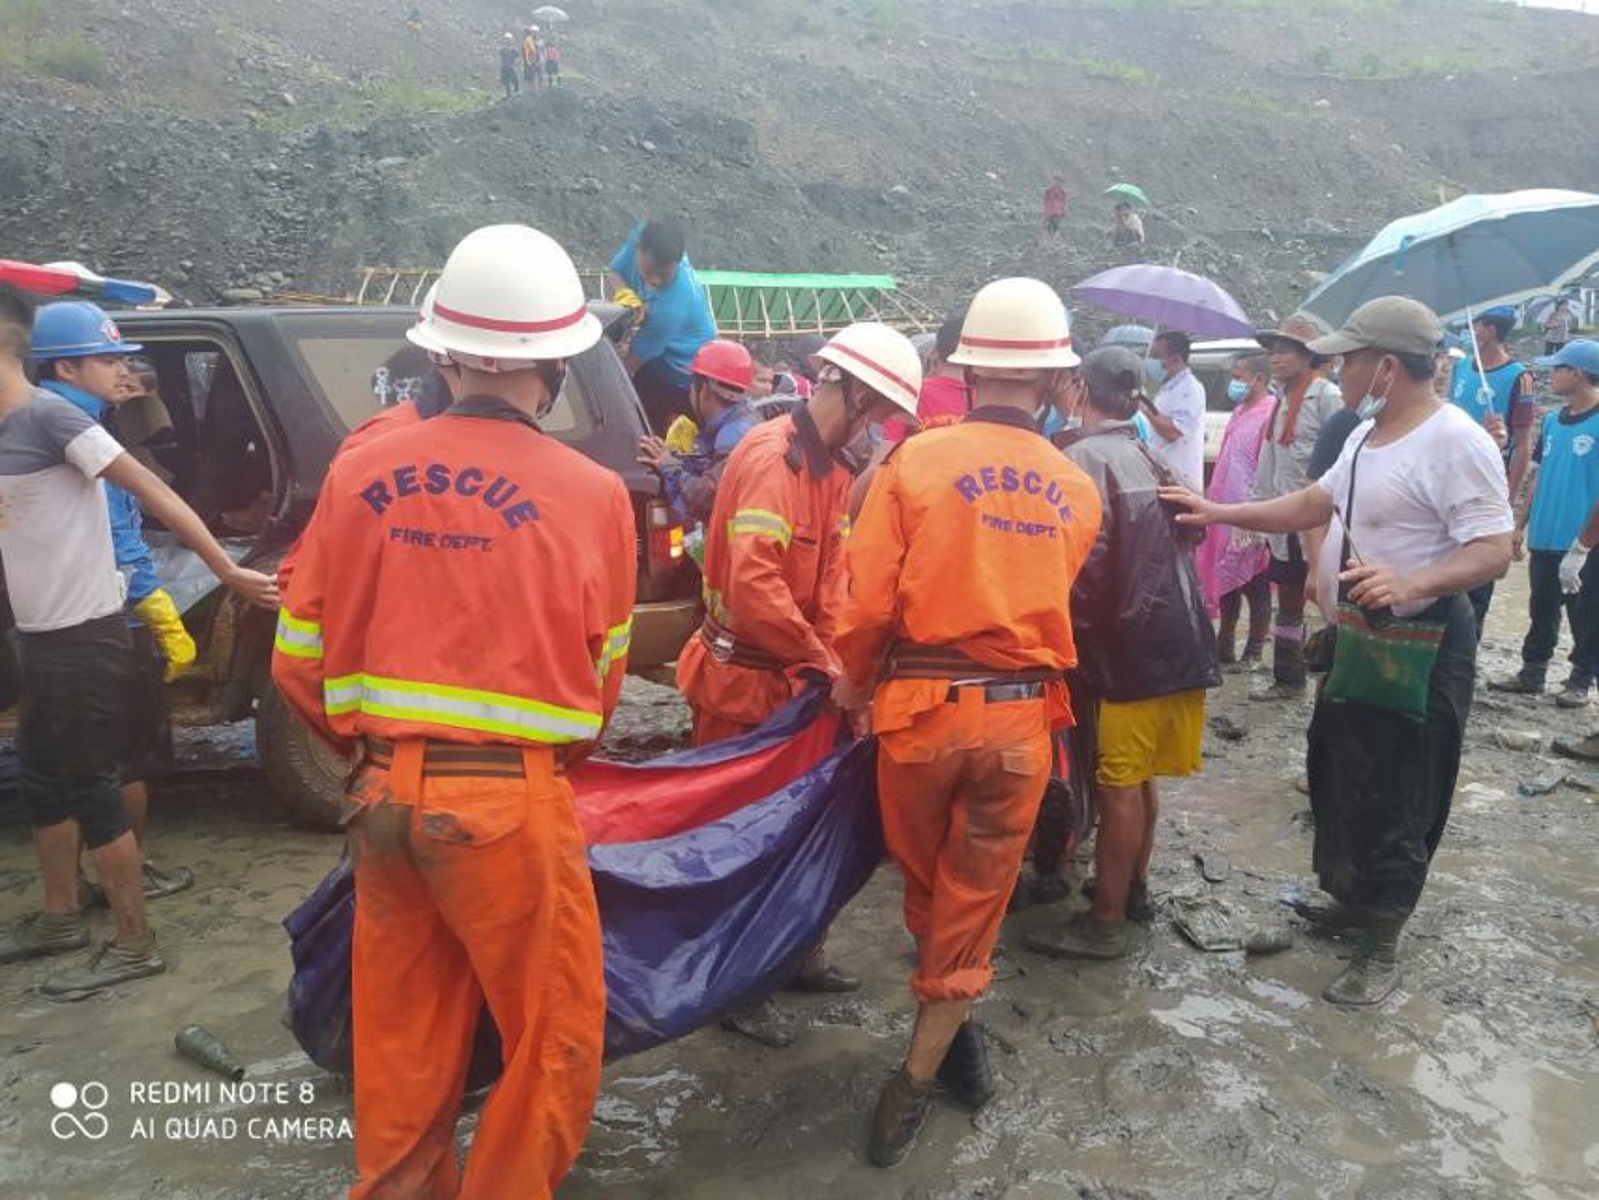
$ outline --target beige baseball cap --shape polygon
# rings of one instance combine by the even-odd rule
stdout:
[[[1444,332],[1436,314],[1425,305],[1408,297],[1386,296],[1368,301],[1355,310],[1337,331],[1309,342],[1307,348],[1315,354],[1327,356],[1340,355],[1366,348],[1430,356],[1438,351]]]

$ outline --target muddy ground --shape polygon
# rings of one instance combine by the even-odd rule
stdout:
[[[980,1117],[941,1107],[909,1163],[890,1173],[866,1166],[861,1152],[869,1105],[908,1035],[907,952],[894,870],[885,868],[838,922],[834,957],[867,979],[856,997],[782,999],[802,1028],[794,1048],[774,1052],[714,1029],[609,1068],[585,1154],[561,1194],[566,1200],[761,1197],[1190,1200],[1255,1197],[1397,1200],[1582,1200],[1599,1180],[1599,869],[1599,774],[1529,797],[1517,785],[1566,771],[1557,759],[1498,746],[1499,731],[1574,735],[1599,715],[1561,713],[1551,702],[1481,697],[1475,711],[1453,821],[1406,944],[1404,991],[1380,1012],[1342,1013],[1317,998],[1339,966],[1340,946],[1300,935],[1292,951],[1266,958],[1199,953],[1162,920],[1127,963],[1077,966],[1043,961],[1019,948],[1023,931],[1060,910],[1031,910],[1007,924],[997,986],[979,1009],[992,1034],[1002,1090]],[[154,910],[172,973],[75,1005],[55,1005],[30,992],[49,966],[0,967],[0,1194],[24,1200],[331,1198],[351,1181],[347,1091],[306,1062],[279,1021],[289,961],[279,921],[334,862],[336,840],[291,828],[276,816],[241,735],[205,730],[189,757],[232,769],[180,778],[159,791],[152,854],[194,867],[199,885]],[[1248,679],[1233,676],[1211,707],[1248,730],[1241,742],[1208,735],[1205,775],[1168,788],[1153,886],[1159,896],[1209,890],[1260,923],[1287,919],[1279,897],[1306,877],[1310,837],[1304,801],[1293,789],[1309,706],[1248,704]],[[220,1081],[172,1053],[173,1032],[193,1020],[216,1032],[249,1064],[248,1082],[290,1085],[246,1100],[223,1098]],[[38,898],[24,828],[12,816],[0,831],[0,920],[23,914]],[[1523,588],[1510,584],[1496,606],[1483,668],[1492,673],[1513,664]],[[1227,883],[1204,885],[1191,860],[1196,850],[1225,851],[1233,867]],[[210,1096],[163,1098],[132,1099],[133,1085],[210,1084]],[[632,731],[641,737],[678,719],[656,696]],[[90,1083],[105,1084],[105,1137],[96,1133]],[[52,1106],[52,1088],[65,1081],[81,1089],[70,1108]]]

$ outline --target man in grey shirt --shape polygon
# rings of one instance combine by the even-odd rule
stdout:
[[[53,999],[72,999],[166,970],[146,919],[140,853],[118,785],[132,647],[101,478],[124,488],[203,559],[224,584],[263,607],[277,607],[276,585],[271,578],[236,566],[191,509],[93,420],[64,398],[33,386],[22,371],[33,321],[28,304],[13,290],[0,287],[0,563],[5,569],[20,647],[23,706],[17,735],[21,800],[29,815],[44,882],[44,908],[0,935],[0,963],[62,953],[88,946],[88,923],[78,907],[77,868],[80,840],[106,887],[116,932],[83,966],[49,977],[39,990]],[[113,376],[127,370],[124,354],[86,356],[84,368]],[[103,333],[109,344],[119,337],[108,318]]]
[[[1313,353],[1307,343],[1321,334],[1308,319],[1296,313],[1279,330],[1261,333],[1257,339],[1270,355],[1273,379],[1280,393],[1260,450],[1254,494],[1256,500],[1266,501],[1299,492],[1309,482],[1308,466],[1323,424],[1344,406],[1339,388],[1319,373],[1326,361]],[[1304,693],[1307,676],[1304,654],[1304,617],[1307,560],[1298,534],[1271,534],[1266,536],[1272,557],[1267,576],[1277,589],[1277,612],[1273,635],[1273,682],[1249,695],[1252,700],[1296,699]]]

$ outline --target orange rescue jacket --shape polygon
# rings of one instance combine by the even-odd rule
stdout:
[[[420,424],[423,419],[415,403],[408,400],[384,408],[349,432],[334,454],[333,463],[348,452],[390,432]],[[280,594],[286,594],[298,559],[303,533],[287,551],[278,566],[277,578]]]
[[[472,397],[424,425],[399,429],[341,454],[330,469],[280,612],[272,674],[288,703],[318,732],[344,750],[363,734],[392,739],[423,737],[456,742],[565,744],[596,741],[619,695],[629,641],[636,580],[636,537],[630,500],[621,479],[544,434],[508,404]]]
[[[703,573],[706,613],[742,644],[792,666],[810,664],[832,672],[837,667],[831,639],[841,596],[842,544],[849,531],[847,500],[852,476],[827,451],[808,412],[803,409],[752,429],[735,448],[721,479],[707,532]]]
[[[925,431],[908,440],[881,466],[846,551],[848,593],[840,617],[836,644],[846,674],[859,687],[873,686],[893,642],[948,648],[1002,673],[1041,668],[1063,672],[1077,663],[1069,611],[1072,584],[1094,544],[1101,521],[1101,503],[1093,482],[1043,437],[1019,410],[986,406],[972,411],[960,425]],[[947,681],[902,679],[887,682],[874,703],[874,729],[882,733],[906,727],[915,715],[945,701]],[[1052,690],[1058,720],[1069,714],[1063,685]]]

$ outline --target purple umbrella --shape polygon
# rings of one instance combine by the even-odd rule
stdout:
[[[1159,323],[1163,327],[1214,337],[1253,337],[1256,329],[1235,299],[1218,285],[1205,278],[1177,268],[1148,264],[1136,264],[1103,271],[1071,289],[1074,297],[1122,315]]]

